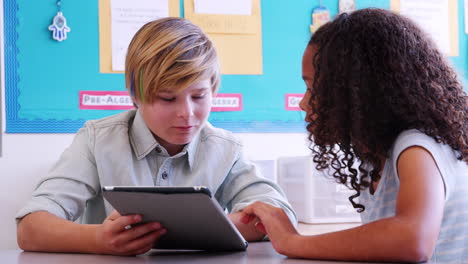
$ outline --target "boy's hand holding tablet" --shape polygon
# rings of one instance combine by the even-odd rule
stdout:
[[[96,237],[96,241],[103,247],[99,250],[106,254],[121,255],[135,255],[142,254],[150,250],[159,239],[163,235],[168,231],[158,222],[151,222],[140,224],[143,219],[141,215],[135,214],[122,216],[117,211],[113,211],[105,220],[102,225],[99,225]]]

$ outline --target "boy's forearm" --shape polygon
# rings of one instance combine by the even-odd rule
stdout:
[[[65,220],[45,211],[30,213],[22,219],[18,225],[17,236],[19,247],[26,251],[61,252],[97,253],[99,253],[99,248],[96,242],[96,231],[97,225],[84,225]]]

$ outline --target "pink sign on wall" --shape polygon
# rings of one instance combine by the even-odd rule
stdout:
[[[305,94],[286,94],[285,97],[285,109],[291,111],[302,111],[300,107],[299,108],[299,104],[302,99],[304,95]]]
[[[242,111],[242,94],[223,93],[225,94],[217,94],[213,99],[211,111],[217,112],[226,111]]]
[[[126,91],[79,91],[79,108],[82,109],[107,110],[128,110],[134,108],[131,98]]]
[[[134,108],[132,100],[127,91],[79,91],[79,109],[104,110],[128,110]],[[213,98],[211,111],[215,111],[219,112],[226,111],[242,111],[242,94],[233,94],[225,93],[223,94],[217,94],[217,96]]]

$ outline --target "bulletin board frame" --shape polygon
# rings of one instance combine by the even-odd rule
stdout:
[[[241,133],[305,133],[304,113],[297,111],[288,111],[284,109],[285,95],[303,93],[306,89],[300,77],[300,69],[302,53],[310,37],[309,27],[311,11],[320,1],[298,0],[297,6],[289,5],[284,8],[272,7],[280,3],[271,0],[262,0],[262,19],[263,75],[223,75],[220,93],[243,93],[244,108],[252,118],[245,118],[241,112],[220,113],[215,111],[210,117],[210,122],[215,126]],[[87,120],[100,118],[118,113],[114,111],[101,111],[83,110],[88,114],[57,118],[49,114],[27,115],[36,111],[22,101],[26,95],[34,96],[35,87],[23,87],[35,82],[35,76],[24,75],[24,70],[19,66],[29,64],[27,53],[22,50],[20,34],[25,33],[20,30],[26,24],[36,23],[29,17],[18,15],[20,9],[18,2],[25,4],[26,0],[4,0],[4,19],[5,85],[6,133],[75,133]],[[125,91],[122,73],[100,74],[99,53],[99,44],[96,39],[91,54],[96,58],[95,63],[85,69],[94,71],[93,75],[84,77],[74,76],[73,81],[91,80],[86,83],[78,83],[84,87],[94,81],[99,83],[96,89]],[[465,33],[459,40],[459,56],[451,58],[465,83],[468,75],[467,47],[468,37]],[[390,9],[390,0],[357,0],[357,9],[371,6]],[[299,13],[300,20],[289,23],[274,20],[283,14],[287,17]],[[322,1],[330,10],[333,18],[338,9],[338,1]],[[276,32],[285,32],[292,28],[296,28],[297,34],[287,38]],[[70,40],[83,32],[74,23],[70,36]],[[459,0],[458,21],[464,21],[460,10],[464,11]],[[69,101],[77,105],[78,93],[73,90],[73,98]],[[96,20],[92,26],[96,28],[95,38],[97,39],[98,18],[96,14]],[[459,32],[465,32],[464,25],[459,22]],[[44,23],[50,23],[50,11]],[[53,45],[62,49],[72,41],[63,45]],[[257,108],[252,107],[260,101],[264,103]],[[43,28],[40,34],[47,35],[47,30]],[[182,3],[180,13],[184,14]],[[106,86],[107,83],[120,84]],[[40,69],[47,67],[39,64]],[[99,4],[95,1],[95,10]],[[67,17],[70,12],[65,9]],[[267,1],[270,5],[263,5]],[[40,76],[44,79],[48,76]]]

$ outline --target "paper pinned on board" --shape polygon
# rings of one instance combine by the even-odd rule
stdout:
[[[184,0],[184,5],[185,17],[193,23],[199,26],[209,36],[217,50],[221,66],[221,70],[222,74],[263,74],[262,46],[261,6],[260,0],[249,0],[252,5],[251,15],[204,14],[195,13],[195,0]],[[215,0],[221,2],[225,1]],[[233,0],[230,1],[237,2]]]
[[[130,1],[126,0],[111,0],[111,25],[112,69],[114,71],[123,71],[125,66],[125,58],[128,46],[135,33],[146,23],[155,19],[169,16],[169,5],[168,0],[134,0]]]
[[[252,15],[252,0],[194,0],[194,12],[200,14],[209,14],[230,15]]]
[[[468,0],[465,0],[464,3],[464,10],[465,12],[464,11],[465,21],[465,33],[468,34]]]
[[[451,49],[450,41],[449,10],[449,4],[448,0],[400,0],[400,13],[412,19],[426,32],[431,35],[440,50],[445,54],[449,54]]]
[[[253,4],[252,0],[193,0],[188,3],[191,6],[185,5],[186,12],[185,17],[202,28],[207,33],[234,34],[256,34],[259,27],[260,20],[257,18],[259,17],[253,9]]]
[[[258,29],[260,22],[256,16],[243,16],[221,15],[210,15],[198,14],[192,13],[194,14],[187,14],[185,17],[195,24],[202,28],[205,33],[233,34],[257,34]]]

